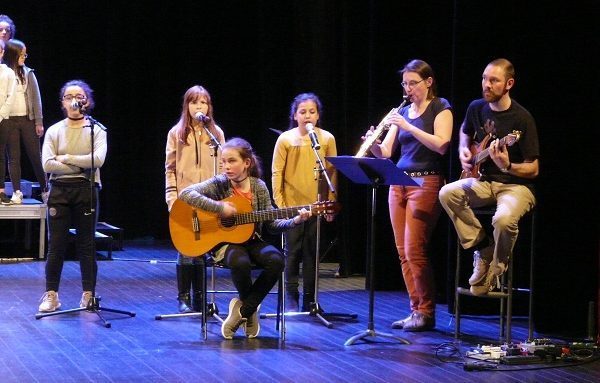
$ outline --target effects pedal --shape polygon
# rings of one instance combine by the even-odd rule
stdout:
[[[500,358],[500,363],[508,365],[517,365],[530,364],[541,363],[542,359],[536,355],[517,355],[513,356],[504,356]]]

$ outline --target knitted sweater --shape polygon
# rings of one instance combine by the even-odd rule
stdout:
[[[56,123],[47,129],[42,148],[42,162],[43,168],[46,173],[50,173],[50,181],[55,180],[79,178],[90,179],[92,164],[91,147],[91,129],[89,125],[79,128],[71,128],[67,127],[66,118]],[[103,166],[106,158],[107,148],[107,135],[104,126],[98,123],[94,128],[93,165],[96,170],[95,172],[94,181],[101,185],[99,169]],[[59,155],[66,155],[67,159],[66,163],[60,162],[55,159]]]

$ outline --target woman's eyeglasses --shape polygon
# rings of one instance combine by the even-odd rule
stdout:
[[[420,83],[424,81],[424,79],[417,81],[401,82],[401,86],[406,89],[407,88],[413,88]]]
[[[86,100],[86,96],[81,94],[76,94],[78,95],[64,95],[62,98],[63,101],[71,101],[74,99],[76,99],[78,101],[84,101]]]

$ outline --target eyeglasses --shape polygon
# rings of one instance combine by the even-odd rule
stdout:
[[[11,31],[10,27],[0,27],[0,32],[4,32],[2,31],[9,33],[11,32]]]
[[[62,98],[63,101],[71,101],[74,99],[76,99],[78,101],[84,101],[86,100],[86,96],[81,94],[76,94],[78,95],[64,95]]]
[[[25,58],[25,59],[28,58],[28,54],[26,52],[25,54],[21,54],[20,57]]]
[[[401,82],[401,86],[404,88],[413,88],[420,83],[424,81],[424,79],[423,79],[419,81],[415,81],[413,80],[408,82]]]

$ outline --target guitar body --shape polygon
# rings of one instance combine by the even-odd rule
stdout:
[[[489,147],[487,147],[490,140],[493,137],[492,134],[487,134],[479,144],[475,144],[471,146],[470,150],[472,154],[472,159],[471,163],[473,166],[470,172],[463,170],[459,179],[470,178],[481,178],[480,166],[489,156]],[[520,139],[521,132],[516,130],[500,139],[498,145],[501,146],[505,145],[510,147]]]
[[[487,134],[484,138],[479,144],[475,143],[476,144],[471,145],[470,149],[472,156],[472,163],[473,167],[472,167],[471,171],[462,171],[459,179],[470,178],[480,178],[481,174],[479,171],[481,163],[476,163],[476,159],[478,154],[484,150],[488,144],[492,136],[491,134]]]
[[[181,200],[177,199],[174,203],[171,209],[169,219],[169,227],[172,241],[178,252],[186,256],[195,257],[203,255],[222,243],[242,243],[250,239],[254,232],[255,224],[251,223],[226,227],[221,218],[217,214],[198,209],[191,206]],[[222,200],[234,203],[239,213],[252,212],[251,203],[244,198],[237,196],[232,196]]]

